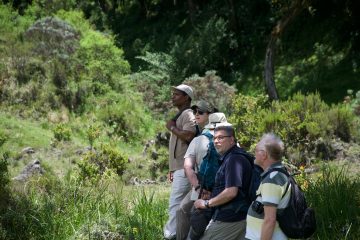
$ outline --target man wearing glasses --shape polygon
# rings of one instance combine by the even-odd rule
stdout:
[[[195,123],[195,118],[192,109],[190,108],[191,102],[194,97],[193,91],[191,87],[182,83],[180,86],[173,87],[172,100],[173,105],[179,109],[178,113],[166,123],[166,127],[171,133],[169,144],[169,173],[168,177],[170,182],[172,182],[169,204],[169,218],[164,228],[164,239],[176,239],[176,212],[179,208],[181,202],[190,189],[190,184],[184,172],[184,156],[189,144],[194,137],[196,132]]]
[[[233,126],[220,126],[215,128],[214,139],[215,148],[221,156],[222,163],[216,175],[214,187],[209,200],[204,200],[200,199],[195,201],[194,206],[201,209],[210,208],[214,208],[215,211],[211,220],[202,238],[200,239],[222,239],[220,240],[244,239],[246,227],[246,218],[247,212],[238,209],[238,207],[245,197],[249,187],[251,178],[252,167],[248,159],[253,157],[237,146],[237,144]]]

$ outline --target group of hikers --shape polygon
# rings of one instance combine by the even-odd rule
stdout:
[[[193,105],[191,103],[194,98],[193,90],[189,85],[182,84],[172,88],[172,103],[178,110],[177,115],[166,123],[166,127],[171,133],[169,145],[169,172],[168,179],[172,183],[168,211],[169,218],[164,228],[164,239],[192,239],[219,239],[223,240],[232,239],[288,239],[279,226],[276,219],[277,210],[285,207],[289,201],[291,190],[287,187],[288,175],[276,169],[284,168],[281,161],[284,148],[283,143],[277,136],[271,133],[264,134],[255,147],[255,157],[242,149],[237,141],[234,128],[227,120],[225,114],[219,111],[207,101],[202,100]],[[249,190],[252,184],[252,174],[256,168],[260,172],[262,177],[256,192],[255,201],[249,200]]]

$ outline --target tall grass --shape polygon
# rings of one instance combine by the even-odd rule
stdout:
[[[317,230],[314,239],[360,239],[360,180],[359,175],[355,176],[351,176],[349,175],[346,167],[338,168],[324,165],[322,169],[322,174],[315,183],[310,185],[307,192],[307,198],[312,207],[315,209],[317,221]]]
[[[63,181],[41,177],[30,182],[20,191],[13,193],[13,198],[6,211],[0,218],[0,239],[91,239],[157,239],[161,238],[162,227],[164,223],[166,214],[166,205],[164,200],[158,200],[153,192],[149,194],[134,188],[131,193],[123,190],[121,182],[105,181],[96,186],[84,186],[74,179]]]
[[[72,176],[68,175],[64,180],[49,176],[34,178],[12,194],[12,200],[6,209],[5,213],[0,216],[0,239],[41,239],[120,239],[143,240],[162,239],[162,229],[167,217],[167,205],[168,189],[163,187],[146,187],[124,186],[119,179],[109,179],[102,181],[97,185],[83,185]],[[320,175],[317,180],[309,184],[306,192],[308,203],[315,209],[317,221],[317,230],[312,239],[360,239],[360,177],[347,174],[347,168],[340,168],[324,166]]]

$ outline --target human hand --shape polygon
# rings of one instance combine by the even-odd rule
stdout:
[[[170,131],[171,131],[171,127],[176,127],[176,122],[173,120],[169,120],[166,124],[166,128]]]
[[[201,193],[201,199],[206,200],[210,199],[211,192],[204,189],[203,189]]]
[[[173,173],[174,172],[170,171],[167,176],[169,182],[172,183],[173,181]]]
[[[204,209],[207,207],[205,205],[205,201],[203,199],[199,199],[195,201],[194,204],[195,208],[200,209]]]

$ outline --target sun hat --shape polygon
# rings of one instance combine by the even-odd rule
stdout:
[[[214,108],[211,105],[211,104],[206,101],[202,100],[199,101],[190,108],[193,110],[194,110],[198,109],[202,111],[203,112],[211,113],[214,112]]]
[[[194,95],[193,90],[190,86],[184,84],[180,84],[182,85],[174,86],[172,88],[176,89],[185,93],[192,99],[194,99]]]
[[[213,113],[209,115],[209,123],[203,128],[210,129],[215,129],[216,127],[223,126],[232,126],[227,120],[224,113],[220,112],[216,112],[218,113]]]

